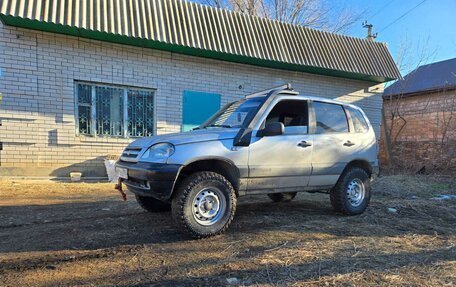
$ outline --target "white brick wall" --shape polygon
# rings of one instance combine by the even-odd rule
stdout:
[[[86,176],[94,176],[105,173],[101,159],[108,154],[118,154],[131,140],[75,136],[74,97],[73,85],[75,80],[134,86],[156,89],[157,133],[179,132],[181,127],[182,94],[184,90],[189,90],[222,94],[222,104],[240,98],[248,93],[289,82],[302,94],[332,98],[355,103],[364,108],[377,131],[380,121],[381,98],[378,94],[383,91],[383,84],[372,87],[372,83],[353,80],[251,66],[182,55],[161,51],[55,34],[5,26],[0,23],[0,91],[3,95],[3,100],[0,104],[0,117],[2,121],[0,128],[0,140],[3,144],[3,149],[0,153],[0,175],[42,175],[66,176],[70,170],[83,170]]]

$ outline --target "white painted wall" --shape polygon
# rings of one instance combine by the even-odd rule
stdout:
[[[238,99],[251,92],[290,82],[295,89],[303,94],[338,99],[360,105],[365,111],[378,132],[380,121],[381,99],[379,94],[383,92],[383,85],[374,86],[368,82],[258,67],[182,55],[166,52],[75,37],[5,26],[0,23],[0,93],[4,94],[0,107],[0,117],[2,121],[0,128],[0,140],[3,144],[3,149],[0,153],[0,175],[50,176],[66,176],[70,170],[82,170],[85,176],[96,176],[105,173],[101,159],[108,154],[118,154],[132,140],[128,139],[100,138],[75,135],[74,82],[76,80],[135,86],[156,89],[157,115],[157,134],[180,131],[183,90],[189,90],[222,94],[222,104]]]

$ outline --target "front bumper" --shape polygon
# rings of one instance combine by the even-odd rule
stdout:
[[[147,196],[156,198],[163,201],[166,201],[170,199],[176,178],[181,167],[181,165],[156,163],[138,162],[135,163],[122,161],[118,161],[116,164],[116,168],[118,167],[127,169],[128,179],[123,179],[123,183],[127,186],[129,191],[141,196]]]

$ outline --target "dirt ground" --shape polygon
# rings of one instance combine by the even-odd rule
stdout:
[[[442,194],[456,194],[456,180],[429,177],[405,176],[384,176],[374,182],[372,202],[366,212],[360,216],[348,217],[337,214],[331,209],[328,195],[303,193],[290,203],[273,203],[265,196],[240,198],[235,219],[226,234],[203,240],[193,240],[183,235],[174,227],[170,213],[150,214],[139,208],[131,194],[127,202],[123,202],[111,183],[60,183],[48,181],[0,181],[0,286],[7,286],[192,286],[334,286],[456,286],[456,199],[441,200],[431,199]]]

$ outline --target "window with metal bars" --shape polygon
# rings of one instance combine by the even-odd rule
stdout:
[[[141,137],[154,135],[155,125],[155,113],[154,90],[121,86],[100,84],[81,82],[75,82],[76,122],[76,133],[79,135],[87,135],[101,137]]]

